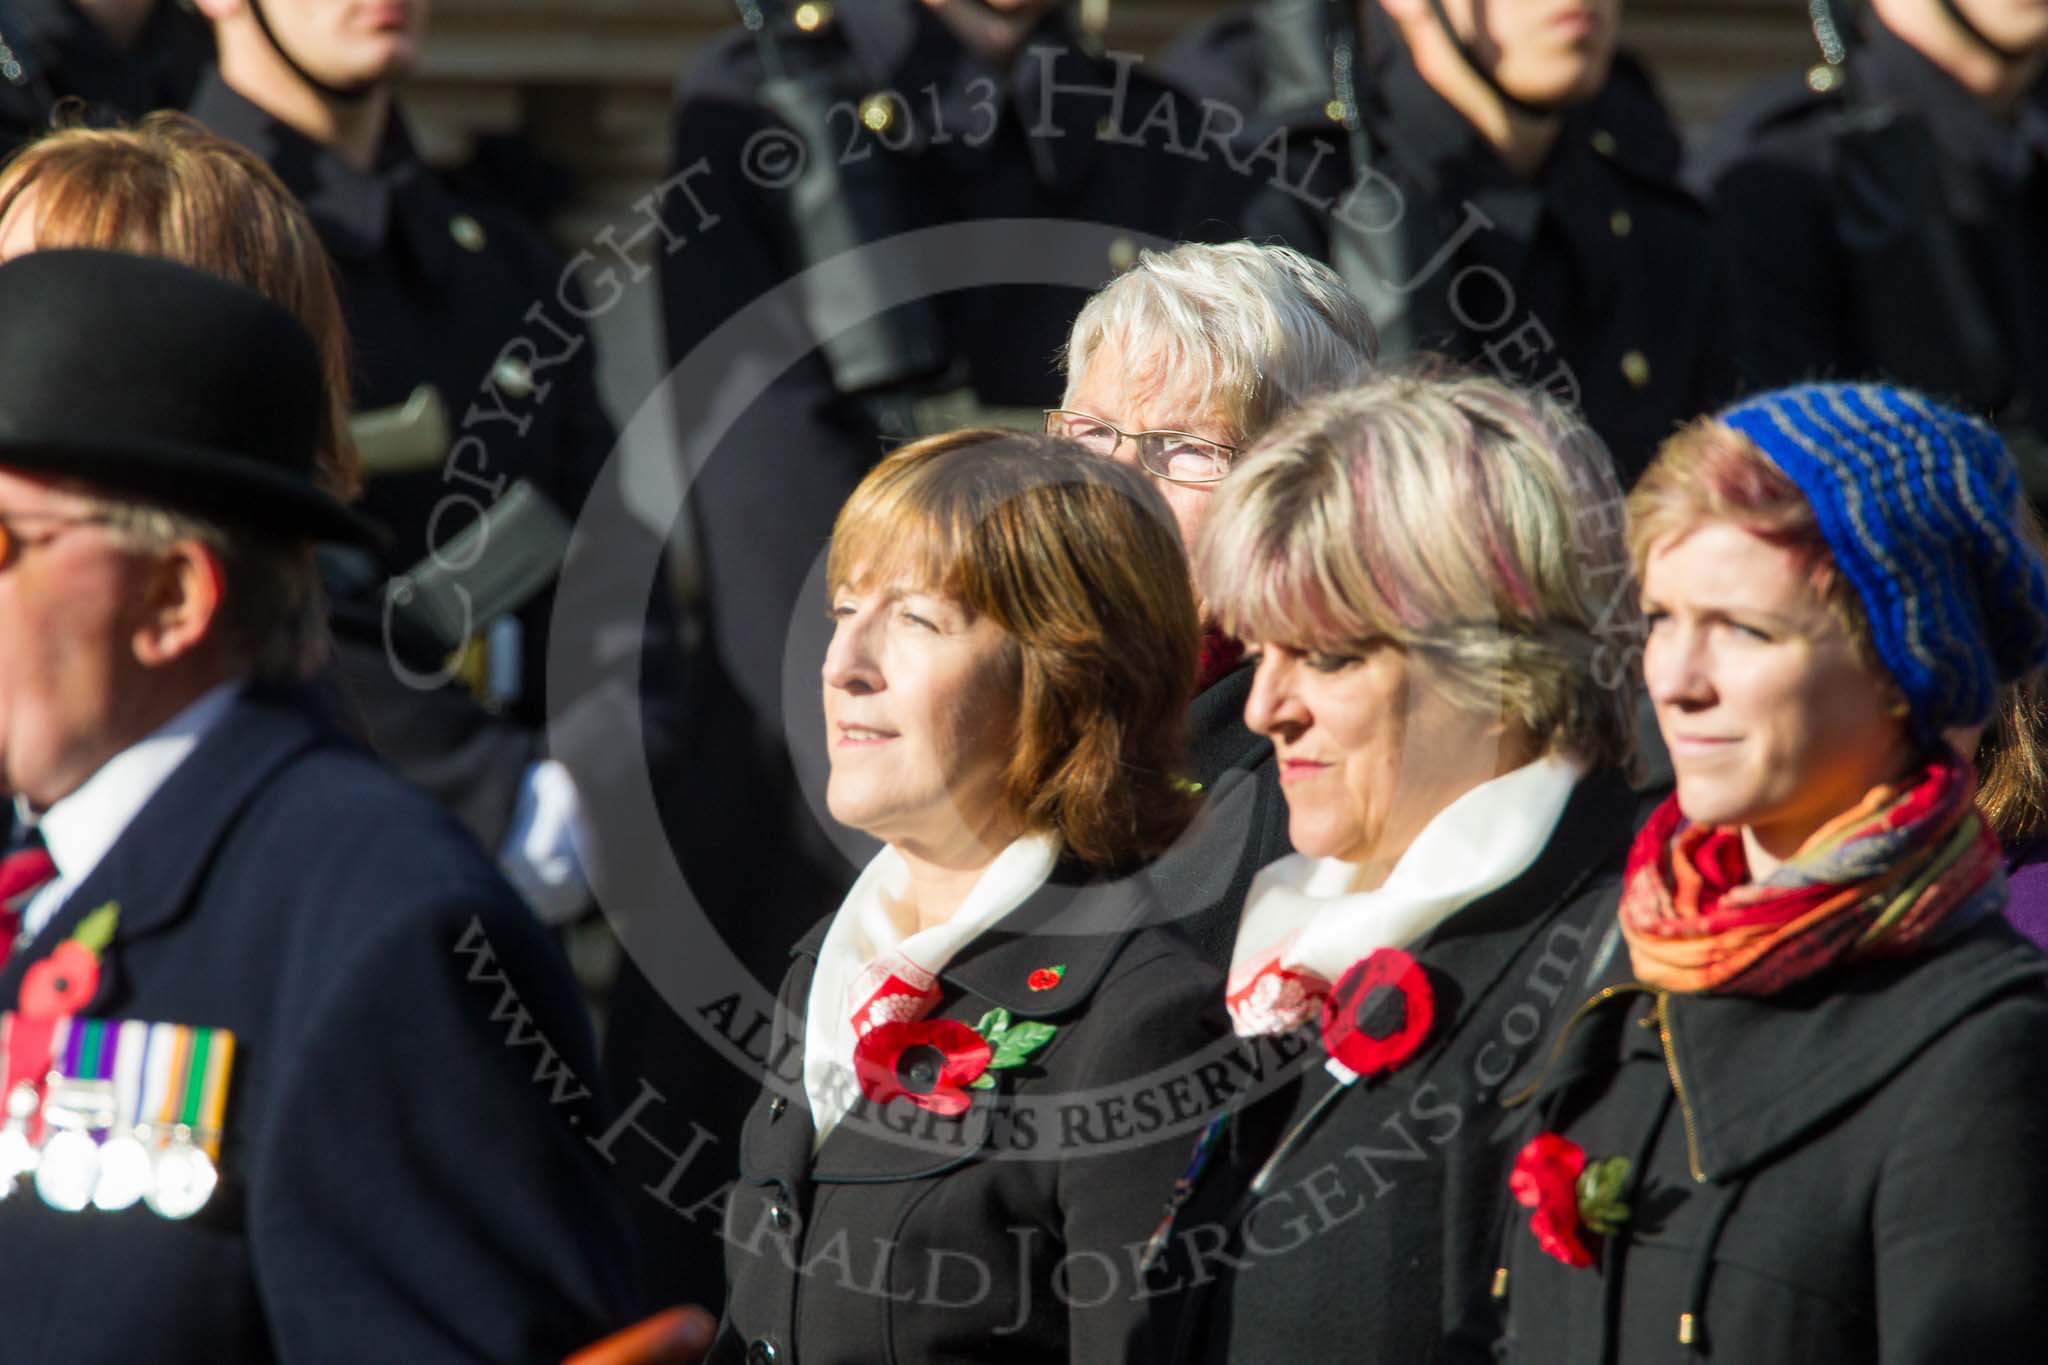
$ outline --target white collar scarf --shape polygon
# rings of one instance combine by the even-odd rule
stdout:
[[[1008,845],[984,871],[953,916],[943,923],[903,937],[889,908],[909,893],[909,867],[893,848],[885,847],[868,865],[845,898],[821,944],[807,1004],[803,1079],[815,1129],[814,1152],[851,1108],[859,1093],[852,1066],[857,1039],[881,1019],[868,1017],[871,1005],[888,1018],[918,1018],[936,999],[936,977],[971,940],[1020,905],[1047,882],[1057,861],[1059,840],[1046,834],[1027,834]],[[927,996],[873,997],[892,977]]]
[[[1548,843],[1584,768],[1562,756],[1548,756],[1478,785],[1455,800],[1426,825],[1377,890],[1350,892],[1357,869],[1354,864],[1293,854],[1259,871],[1249,890],[1233,952],[1225,997],[1236,1033],[1245,1037],[1288,1032],[1314,1019],[1329,988],[1352,964],[1379,948],[1409,946],[1422,938],[1460,909],[1526,871]]]

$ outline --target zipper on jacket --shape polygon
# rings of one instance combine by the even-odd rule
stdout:
[[[1651,991],[1650,987],[1638,982],[1628,982],[1605,987],[1578,1007],[1561,1028],[1542,1069],[1531,1083],[1512,1096],[1503,1098],[1501,1103],[1504,1108],[1514,1108],[1528,1101],[1549,1078],[1574,1030],[1592,1010],[1621,994]]]
[[[1695,1121],[1676,1060],[1668,1008],[1670,996],[1668,991],[1658,990],[1656,994],[1656,1015],[1659,1041],[1663,1051],[1668,1073],[1681,1114],[1691,1176],[1696,1182],[1704,1183],[1708,1178],[1703,1169],[1699,1153]]]

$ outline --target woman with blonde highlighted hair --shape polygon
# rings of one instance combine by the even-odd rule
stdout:
[[[1170,512],[1142,475],[1050,437],[974,429],[917,442],[892,454],[864,479],[838,516],[827,569],[833,632],[822,675],[833,816],[885,843],[836,912],[800,941],[781,991],[773,1072],[741,1138],[739,1182],[727,1207],[729,1296],[714,1360],[1122,1360],[1144,1314],[1128,1251],[1155,1227],[1191,1125],[1171,1136],[1145,1077],[1221,1040],[1220,983],[1180,941],[1155,926],[1164,913],[1139,868],[1183,831],[1195,802],[1176,777],[1197,648],[1196,611]]]
[[[1260,872],[1245,903],[1227,981],[1227,1007],[1241,1039],[1294,1036],[1305,1065],[1286,1087],[1231,1114],[1157,1253],[1159,1359],[1293,1362],[1326,1357],[1333,1342],[1359,1360],[1430,1362],[1489,1338],[1486,1282],[1503,1156],[1491,1137],[1499,1089],[1531,1053],[1614,894],[1632,822],[1630,671],[1639,641],[1620,531],[1620,493],[1602,447],[1576,418],[1535,391],[1446,371],[1389,375],[1306,405],[1258,442],[1223,484],[1200,541],[1196,572],[1205,600],[1257,656],[1245,721],[1275,747],[1295,852]]]

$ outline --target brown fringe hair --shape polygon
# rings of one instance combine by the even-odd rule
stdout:
[[[999,626],[1013,643],[1016,663],[1013,755],[1003,778],[1004,815],[1019,829],[1056,833],[1070,853],[1097,869],[1125,870],[1165,851],[1194,815],[1195,799],[1179,775],[1197,666],[1199,625],[1186,562],[1167,505],[1143,475],[1055,438],[978,427],[927,438],[896,450],[867,475],[838,515],[828,559],[828,580],[834,590],[873,581],[909,581],[939,592]]]
[[[346,502],[360,492],[359,466],[350,427],[350,346],[329,257],[309,217],[291,192],[258,157],[181,113],[159,111],[129,129],[62,128],[27,145],[0,169],[0,221],[26,196],[31,196],[38,248],[95,248],[170,259],[250,288],[287,310],[304,326],[320,351],[330,397],[316,464],[322,488]]]

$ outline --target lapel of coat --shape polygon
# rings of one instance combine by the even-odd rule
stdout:
[[[1455,913],[1414,951],[1424,965],[1436,995],[1437,1022],[1411,1079],[1416,1086],[1434,1077],[1460,1037],[1513,974],[1512,968],[1557,916],[1605,869],[1617,869],[1632,837],[1634,798],[1620,774],[1601,770],[1580,781],[1549,841],[1530,868],[1510,883]],[[1336,1083],[1324,1067],[1308,1068],[1300,1113]],[[1597,934],[1588,934],[1585,946],[1589,951]],[[1369,1092],[1369,1085],[1354,1085],[1354,1092]]]
[[[1271,741],[1250,731],[1243,723],[1243,711],[1255,677],[1255,664],[1245,661],[1198,695],[1189,710],[1189,777],[1210,789],[1232,769],[1252,769],[1272,754]]]
[[[1063,1028],[1083,1013],[1130,935],[1159,913],[1157,899],[1142,875],[1114,881],[1089,880],[1073,865],[1063,864],[1043,888],[965,947],[939,975],[948,999],[932,1016],[974,1024],[992,1007],[1006,1008],[1014,1017],[1053,1021]],[[1002,1088],[970,1092],[970,1108],[950,1119],[899,1099],[879,1108],[860,1099],[813,1156],[814,1130],[806,1097],[799,1086],[782,1114],[750,1118],[742,1149],[743,1175],[756,1182],[865,1184],[907,1181],[940,1175],[975,1158],[989,1141]],[[786,990],[783,1015],[801,1037],[812,969],[828,923],[819,925],[793,950],[799,961]],[[1011,1073],[1023,1085],[1060,1041],[1058,1034],[1032,1064]],[[1033,988],[1032,974],[1051,967],[1065,968],[1056,986]]]
[[[0,1003],[12,1009],[27,967],[49,955],[92,910],[112,900],[120,905],[114,939],[102,957],[98,990],[84,1013],[105,1013],[126,995],[120,960],[123,945],[173,924],[189,908],[195,886],[242,809],[282,765],[326,736],[326,729],[294,694],[250,687],[147,802],[103,858],[26,948],[12,955],[0,972]]]

